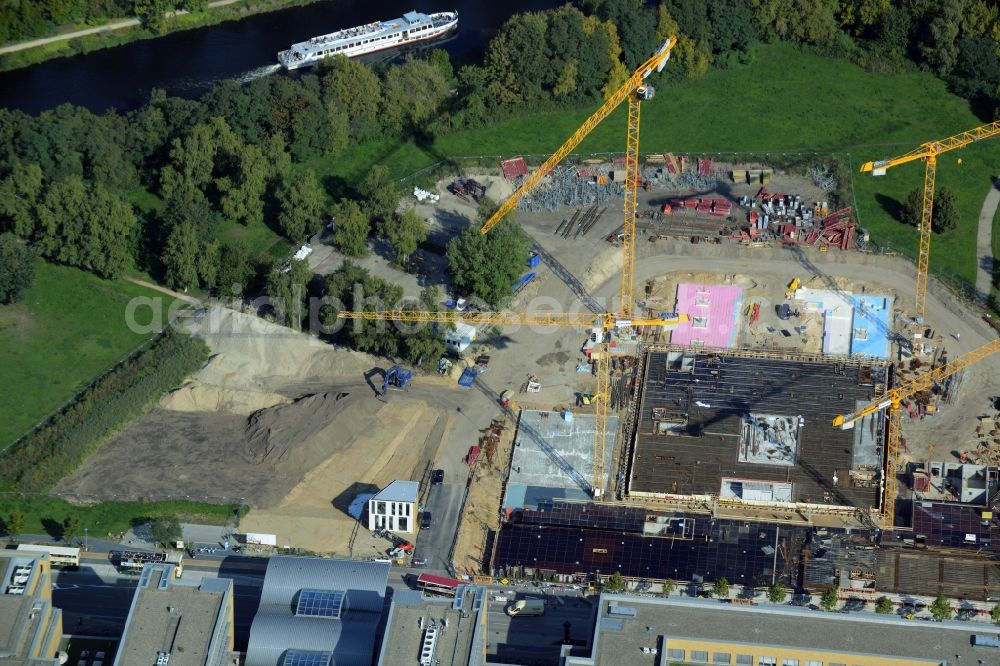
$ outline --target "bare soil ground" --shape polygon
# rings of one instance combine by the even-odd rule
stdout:
[[[346,511],[357,493],[382,487],[394,479],[418,479],[441,443],[441,432],[433,442],[427,438],[439,419],[447,420],[449,414],[405,393],[391,394],[390,405],[377,400],[362,378],[365,371],[384,364],[365,355],[331,348],[304,335],[234,311],[215,310],[191,327],[208,341],[214,354],[208,364],[188,382],[106,444],[56,490],[59,495],[126,499],[188,497],[213,501],[245,501],[254,508],[244,520],[243,529],[277,534],[296,546],[322,551],[346,552],[354,521]]]
[[[500,516],[499,511],[512,453],[512,446],[516,430],[514,422],[510,419],[495,452],[493,466],[484,458],[477,463],[465,513],[462,517],[455,547],[454,562],[458,571],[470,575],[485,573],[482,568],[483,560],[490,553],[484,553],[487,531],[498,531]]]

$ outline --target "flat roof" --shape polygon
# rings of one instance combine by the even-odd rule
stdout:
[[[191,583],[172,580],[169,576],[174,567],[167,565],[147,565],[143,573],[143,579],[148,578],[148,583],[137,588],[116,660],[116,664],[155,664],[159,652],[170,653],[170,666],[203,666],[209,656],[219,613],[226,611],[223,607],[230,581],[218,581],[218,584],[197,586]],[[205,581],[216,583],[217,578]]]
[[[565,420],[563,412],[531,410],[522,410],[519,418],[513,455],[503,504],[504,508],[519,508],[558,498],[589,500],[592,496],[593,468],[595,429],[595,416],[591,414],[574,414],[569,421]],[[618,425],[618,416],[610,415],[606,424],[605,489],[612,468],[614,441]]]
[[[952,622],[917,622],[866,613],[836,613],[772,606],[753,607],[724,605],[716,601],[705,602],[691,599],[650,599],[623,595],[602,595],[596,639],[596,663],[603,665],[626,663],[622,656],[633,655],[639,664],[641,646],[656,646],[659,636],[770,645],[845,652],[845,663],[851,663],[850,653],[929,659],[951,664],[959,654],[965,659],[961,663],[976,664],[979,658],[993,664],[997,651],[971,647],[972,634],[996,634],[996,628],[986,625]],[[608,615],[610,602],[637,610],[634,618]],[[568,664],[591,664],[592,660],[571,658]]]
[[[438,627],[439,633],[433,649],[433,663],[448,664],[470,664],[478,613],[474,611],[474,594],[466,594],[461,607],[456,609],[452,599],[432,599],[410,591],[403,591],[394,597],[386,627],[377,666],[405,666],[416,665],[430,627]]]
[[[632,435],[633,447],[630,464],[629,494],[719,495],[723,479],[792,483],[792,502],[856,507],[865,510],[879,505],[877,441],[867,443],[873,450],[855,452],[855,432],[831,427],[833,417],[853,411],[858,400],[870,401],[874,394],[874,376],[884,376],[886,366],[847,361],[791,360],[752,356],[741,357],[687,349],[660,349],[647,352],[639,414]],[[798,445],[793,466],[739,462],[740,443],[746,419],[755,412],[785,416],[799,420]],[[852,469],[872,479],[852,478]]]
[[[686,283],[679,283],[677,289],[675,311],[687,315],[689,319],[672,330],[670,339],[673,344],[684,346],[703,346],[721,348],[734,346],[736,341],[737,325],[743,300],[743,288],[735,286]]]

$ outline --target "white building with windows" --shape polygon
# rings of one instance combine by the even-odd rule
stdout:
[[[417,519],[417,506],[419,491],[419,482],[395,480],[368,501],[368,526],[371,530],[384,529],[394,532],[415,533],[415,523]]]

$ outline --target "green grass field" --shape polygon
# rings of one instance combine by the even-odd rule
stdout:
[[[223,525],[232,518],[237,507],[233,505],[218,505],[184,501],[144,502],[128,502],[108,501],[93,505],[83,506],[74,505],[60,499],[43,495],[29,496],[10,494],[0,494],[0,522],[6,519],[12,510],[18,509],[26,515],[24,534],[47,534],[55,540],[61,536],[61,526],[66,517],[71,515],[80,518],[80,539],[84,538],[82,528],[87,527],[90,536],[103,539],[110,533],[125,532],[135,521],[166,516],[178,516],[182,522]]]
[[[70,398],[81,388],[141,343],[148,335],[130,331],[125,322],[125,308],[130,299],[137,296],[161,297],[160,293],[123,281],[106,281],[80,270],[38,261],[36,284],[20,304],[0,307],[0,381],[4,398],[0,402],[0,449]],[[164,317],[169,303],[164,301]]]
[[[642,106],[642,153],[670,151],[701,153],[751,152],[766,153],[809,152],[836,153],[849,158],[855,172],[854,184],[859,218],[876,240],[915,255],[916,232],[893,220],[887,211],[922,182],[923,167],[918,163],[897,168],[882,178],[855,173],[861,162],[905,153],[922,143],[982,124],[963,99],[949,93],[944,83],[928,74],[872,75],[846,61],[820,57],[788,44],[759,46],[750,64],[712,71],[701,79],[659,87],[656,98]],[[545,113],[518,118],[481,130],[456,132],[439,138],[430,151],[412,144],[370,144],[349,157],[313,164],[323,176],[354,180],[372,161],[387,164],[399,178],[438,161],[441,155],[460,156],[539,154],[552,153],[593,110]],[[962,219],[958,230],[933,238],[932,270],[944,270],[973,284],[975,269],[975,229],[982,202],[1000,159],[1000,140],[943,156],[939,161],[938,182],[955,190]],[[580,154],[625,150],[625,109],[621,109],[592,132],[577,150]]]

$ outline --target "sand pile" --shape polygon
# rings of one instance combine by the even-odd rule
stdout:
[[[214,354],[209,362],[193,379],[199,384],[240,391],[259,391],[275,393],[315,381],[328,381],[333,377],[356,376],[359,380],[365,372],[378,363],[374,358],[362,353],[336,349],[313,336],[273,324],[257,317],[217,307],[211,309],[203,316],[189,323],[190,331],[204,339]]]
[[[160,407],[172,411],[195,412],[227,412],[235,414],[249,415],[259,410],[291,402],[290,398],[279,394],[263,391],[251,391],[235,389],[225,389],[201,384],[196,381],[191,381],[167,395],[160,401]]]
[[[313,463],[326,457],[331,450],[353,440],[357,435],[370,429],[375,416],[385,404],[366,395],[364,399],[348,393],[331,392],[305,396],[289,404],[260,410],[249,416],[243,436],[245,440],[244,459],[250,463],[272,467],[290,465],[308,461]],[[347,409],[351,410],[350,415],[344,414]]]

